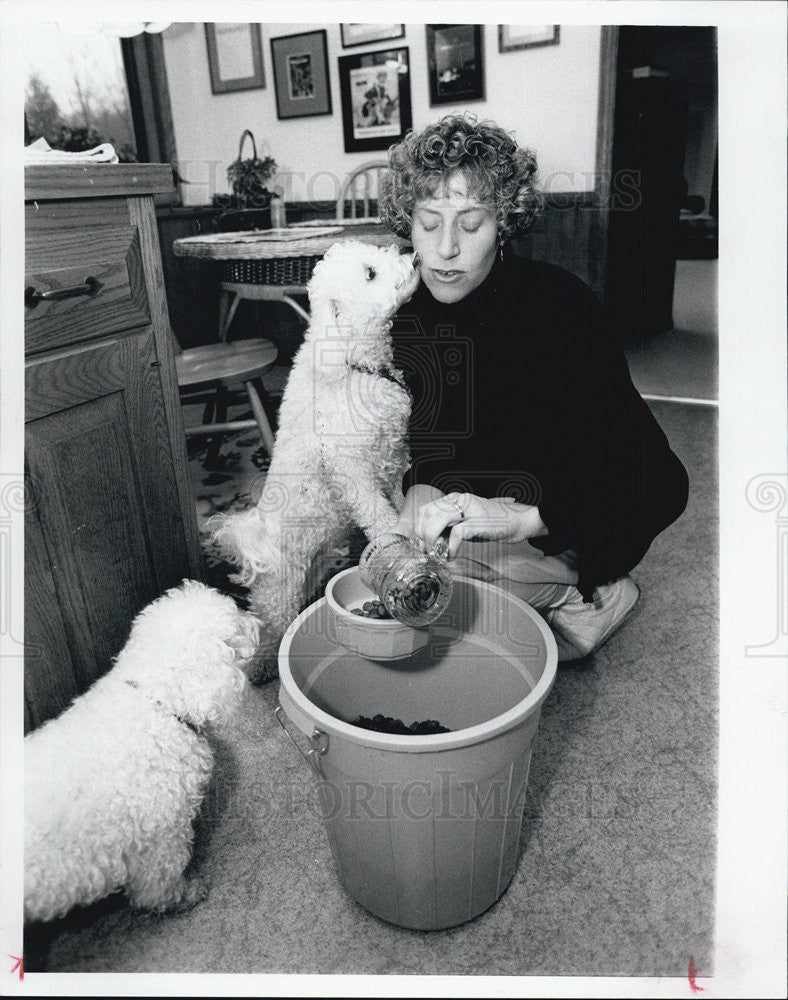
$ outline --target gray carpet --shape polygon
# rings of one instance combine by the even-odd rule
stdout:
[[[685,515],[662,535],[633,574],[644,594],[632,620],[595,655],[580,666],[562,667],[544,709],[534,752],[517,868],[511,887],[491,909],[464,926],[441,932],[415,932],[391,926],[368,914],[349,898],[338,881],[307,768],[272,717],[278,682],[252,690],[237,725],[217,741],[218,772],[197,828],[194,867],[212,881],[209,898],[189,913],[156,917],[133,912],[117,896],[44,927],[32,927],[26,937],[25,971],[99,972],[316,973],[686,976],[691,958],[699,976],[710,976],[714,914],[718,690],[717,415],[715,410],[655,402],[652,408],[691,475],[691,499]]]

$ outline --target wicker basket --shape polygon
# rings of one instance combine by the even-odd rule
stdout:
[[[223,262],[223,273],[222,280],[226,282],[242,284],[291,285],[306,285],[317,262],[323,257],[319,255],[266,259],[229,260]]]

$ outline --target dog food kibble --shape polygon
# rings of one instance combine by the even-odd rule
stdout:
[[[422,577],[404,585],[393,584],[389,593],[389,599],[394,602],[398,602],[412,614],[418,616],[429,610],[435,603],[438,597],[440,589],[438,581]]]
[[[372,619],[391,619],[391,616],[386,609],[382,601],[376,599],[371,601],[366,601],[361,608],[352,608],[350,613]]]
[[[451,730],[441,725],[436,720],[428,720],[420,722],[413,722],[410,726],[406,726],[402,720],[377,714],[372,719],[360,715],[353,724],[358,727],[382,733],[398,735],[433,735],[450,732]]]

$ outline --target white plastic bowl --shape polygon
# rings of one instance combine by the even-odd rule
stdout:
[[[403,658],[411,655],[427,643],[429,636],[428,628],[415,628],[392,619],[370,619],[352,613],[352,609],[362,607],[364,602],[379,599],[363,582],[356,566],[344,570],[332,577],[325,588],[325,597],[335,631],[334,639],[348,649],[370,659],[377,660],[390,660]]]

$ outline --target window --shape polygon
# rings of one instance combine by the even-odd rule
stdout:
[[[111,142],[122,162],[137,161],[137,143],[131,115],[120,41],[96,28],[81,26],[70,27],[52,22],[32,26],[24,45],[27,67],[25,102],[26,131],[30,141],[42,136],[54,148],[76,151],[92,148],[102,142]]]
[[[127,26],[127,30],[137,30],[133,37],[121,37],[113,25],[60,22],[40,22],[30,28],[24,43],[27,68],[25,103],[25,129],[26,143],[43,136],[53,148],[75,151],[90,149],[103,142],[112,143],[121,162],[177,162],[161,31],[167,25]]]

